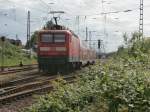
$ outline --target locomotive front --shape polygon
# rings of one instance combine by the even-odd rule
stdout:
[[[55,73],[58,71],[62,71],[64,66],[68,61],[68,50],[69,36],[69,32],[61,30],[44,30],[39,32],[38,43],[38,56],[39,70],[42,71],[46,72]]]

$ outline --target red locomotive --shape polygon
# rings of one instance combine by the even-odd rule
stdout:
[[[83,65],[87,64],[94,63],[96,56],[96,52],[93,50],[88,48],[85,43],[82,43],[77,35],[75,35],[72,31],[68,30],[64,30],[61,28],[57,26],[57,27],[47,30],[43,30],[39,31],[38,44],[38,56],[39,70],[46,72],[55,73],[60,72],[60,73],[64,72],[68,72],[68,71],[80,68]]]

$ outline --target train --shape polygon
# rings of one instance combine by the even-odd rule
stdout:
[[[96,57],[96,51],[93,49],[88,47],[86,43],[86,42],[80,40],[80,38],[72,31],[71,30],[62,28],[62,26],[58,26],[58,25],[50,29],[45,29],[38,31],[38,42],[37,53],[38,59],[39,71],[41,71],[55,74],[56,73],[67,73],[74,70],[79,69],[83,66],[91,64],[94,64]]]

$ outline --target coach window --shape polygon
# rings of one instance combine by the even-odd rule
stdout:
[[[65,34],[54,34],[54,42],[65,42]]]
[[[41,37],[41,42],[53,42],[53,35],[51,34],[42,34]]]

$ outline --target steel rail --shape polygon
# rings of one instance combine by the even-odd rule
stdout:
[[[15,90],[11,90],[11,92],[7,92],[3,94],[0,98],[0,104],[2,105],[9,102],[13,101],[14,99],[18,99],[23,98],[27,96],[31,95],[37,92],[45,92],[49,91],[53,89],[53,87],[51,83],[51,81],[57,78],[58,77],[54,77],[52,78],[51,76],[51,78],[44,80],[41,82],[34,83],[32,84],[28,84],[16,89],[17,90],[13,89]],[[75,79],[75,75],[71,75],[69,76],[65,76],[62,78],[68,82],[66,83],[71,83],[75,80],[72,79]]]

